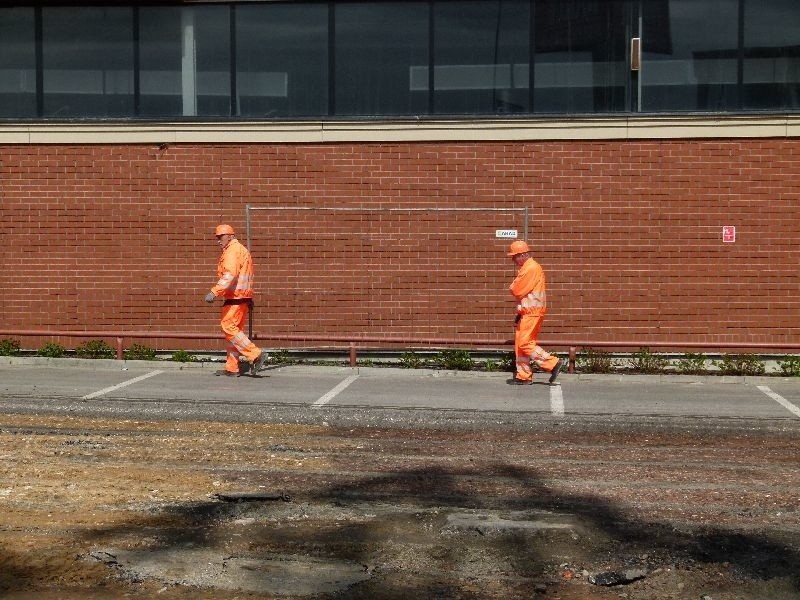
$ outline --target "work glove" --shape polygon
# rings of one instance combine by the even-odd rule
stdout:
[[[514,319],[514,325],[517,326],[518,326],[522,318],[522,314],[521,313],[517,313]]]
[[[215,296],[213,293],[209,292],[205,297],[205,302],[210,303],[214,302],[215,298]]]

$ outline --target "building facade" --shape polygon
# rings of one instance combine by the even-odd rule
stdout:
[[[513,302],[506,289],[514,270],[504,251],[513,236],[526,237],[547,273],[549,309],[544,336],[551,340],[792,344],[800,340],[800,182],[800,6],[789,0],[456,0],[417,2],[273,2],[25,3],[0,9],[0,203],[9,234],[4,245],[1,305],[6,329],[214,332],[218,315],[201,302],[213,278],[218,250],[212,235],[216,222],[231,222],[250,245],[258,267],[254,329],[260,335],[389,339],[508,340]],[[208,341],[178,344],[206,348]]]

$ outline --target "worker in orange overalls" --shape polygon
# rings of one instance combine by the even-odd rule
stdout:
[[[564,364],[563,360],[551,355],[538,345],[536,341],[546,312],[545,276],[542,267],[529,255],[530,249],[526,241],[518,240],[511,244],[508,254],[518,269],[516,277],[509,287],[517,302],[515,322],[515,342],[516,374],[508,383],[518,385],[533,384],[531,362],[550,373],[549,383],[553,384]]]
[[[255,374],[262,369],[268,356],[266,352],[252,343],[242,329],[249,313],[253,300],[253,281],[254,277],[252,260],[248,249],[236,239],[234,230],[230,225],[222,224],[216,227],[215,233],[218,243],[222,249],[217,268],[218,282],[205,297],[205,301],[211,303],[218,297],[224,298],[221,316],[221,328],[228,344],[225,369],[216,371],[214,375],[236,377],[240,375],[239,358],[243,355],[252,365],[251,374]]]

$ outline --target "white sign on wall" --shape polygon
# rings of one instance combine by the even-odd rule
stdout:
[[[517,230],[511,229],[501,229],[496,231],[496,238],[503,239],[515,239],[519,236]]]

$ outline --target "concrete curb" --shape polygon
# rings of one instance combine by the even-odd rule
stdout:
[[[77,368],[101,371],[106,370],[154,369],[176,371],[188,371],[193,370],[206,371],[219,369],[224,362],[223,358],[199,362],[181,363],[168,360],[140,361],[136,360],[62,358],[17,356],[2,356],[0,360],[0,365],[43,366],[62,368]],[[559,382],[592,381],[645,384],[662,382],[679,383],[755,384],[766,384],[778,381],[795,381],[798,379],[777,374],[757,376],[653,374],[654,375],[617,373],[605,374],[580,373],[576,374],[562,373],[559,377]],[[460,371],[429,369],[411,369],[396,367],[338,366],[306,364],[302,365],[268,365],[267,370],[289,370],[301,373],[357,373],[365,377],[395,376],[402,375],[421,378],[473,378],[508,379],[512,374],[507,372]],[[536,373],[535,376],[544,377],[545,373]]]
[[[94,370],[124,370],[133,368],[169,370],[218,369],[223,362],[222,360],[186,363],[164,360],[144,361],[138,360],[95,359],[67,358],[3,356],[0,360],[0,364],[9,365],[40,366],[46,366],[62,368],[88,368]]]

